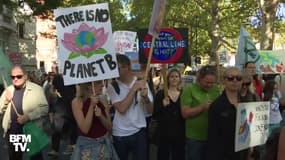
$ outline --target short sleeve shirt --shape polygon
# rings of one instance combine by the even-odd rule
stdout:
[[[184,107],[191,107],[193,108],[203,104],[207,101],[214,101],[220,94],[220,88],[216,85],[215,85],[208,91],[203,90],[197,83],[195,83],[187,86],[186,87],[183,91],[183,92],[181,96],[181,106]],[[206,110],[194,117],[187,118],[186,121],[186,137],[190,139],[199,140],[207,140],[208,120],[208,110],[207,112]]]

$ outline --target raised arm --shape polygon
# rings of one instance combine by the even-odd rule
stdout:
[[[77,125],[82,132],[86,134],[88,133],[91,127],[92,123],[93,115],[94,115],[93,110],[94,112],[94,107],[92,103],[91,102],[86,115],[84,118],[84,115],[82,111],[83,105],[83,103],[81,99],[76,97],[76,98],[73,99],[72,104],[72,108],[73,114],[77,123]]]

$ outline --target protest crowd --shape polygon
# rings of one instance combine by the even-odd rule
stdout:
[[[134,69],[132,59],[125,54],[115,53],[108,34],[111,27],[107,25],[100,28],[93,27],[89,23],[109,23],[109,13],[103,4],[96,9],[83,12],[84,7],[76,12],[66,10],[63,14],[59,8],[55,12],[57,18],[58,28],[71,27],[84,21],[69,33],[58,32],[58,36],[61,41],[59,52],[61,55],[59,61],[54,63],[47,73],[27,72],[22,65],[13,65],[9,73],[11,80],[11,85],[1,87],[0,108],[0,117],[2,124],[1,134],[4,135],[10,160],[22,160],[25,156],[32,160],[45,160],[44,153],[48,149],[47,154],[50,159],[59,159],[62,140],[68,142],[65,152],[71,160],[209,160],[285,160],[285,128],[284,124],[285,112],[285,96],[281,89],[281,85],[284,75],[275,75],[270,77],[257,73],[257,67],[254,61],[246,61],[242,67],[223,67],[219,65],[201,65],[191,72],[191,80],[187,79],[190,75],[185,71],[189,63],[179,64],[175,62],[155,66],[147,62],[146,66],[142,66],[139,71]],[[166,47],[173,45],[182,49],[186,44],[182,41],[172,43],[157,43]],[[19,140],[30,140],[26,145],[10,140],[20,135],[24,136]],[[92,39],[92,34],[96,35],[98,39]],[[146,46],[150,47],[150,42],[146,42]],[[88,15],[84,20],[83,13]],[[154,35],[158,30],[154,27]],[[97,43],[90,47],[89,43]],[[88,42],[83,36],[88,36]],[[155,151],[155,158],[151,155]],[[185,33],[183,29],[178,32]]]
[[[75,85],[64,86],[62,75],[58,73],[58,67],[54,65],[51,72],[38,77],[33,74],[29,75],[21,66],[14,66],[11,71],[12,85],[3,90],[0,101],[1,113],[4,113],[3,124],[5,135],[23,133],[23,124],[31,121],[35,122],[48,116],[48,120],[41,127],[49,135],[51,143],[51,149],[48,154],[52,157],[59,156],[59,144],[63,137],[69,137],[69,151],[73,159],[80,159],[80,156],[87,158],[102,157],[106,159],[137,159],[148,160],[150,146],[156,146],[156,159],[166,159],[209,160],[219,159],[236,160],[251,160],[276,158],[283,155],[278,148],[282,148],[283,133],[281,133],[284,111],[284,105],[278,83],[274,79],[265,81],[257,74],[249,61],[242,70],[235,67],[225,68],[220,82],[217,81],[216,67],[207,65],[200,68],[196,74],[196,82],[186,84],[182,82],[183,68],[174,66],[169,67],[167,77],[167,97],[164,91],[163,82],[154,83],[156,76],[151,76],[145,81],[142,72],[132,72],[130,59],[126,55],[117,54],[119,72],[120,76],[115,79],[109,79]],[[269,125],[269,134],[266,144],[247,148],[240,151],[235,152],[235,135],[236,115],[238,103],[245,102],[255,102],[259,101],[270,101]],[[9,154],[12,159],[21,159],[22,152],[13,152],[13,145],[9,144]],[[151,72],[161,75],[161,68],[151,68]],[[40,150],[32,159],[43,159]],[[11,116],[10,126],[4,125],[7,121],[6,116]],[[28,98],[34,95],[38,98]],[[278,138],[280,133],[280,142]]]

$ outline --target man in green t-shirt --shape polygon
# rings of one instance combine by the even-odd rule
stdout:
[[[214,101],[220,94],[220,89],[216,83],[217,76],[215,67],[211,66],[204,66],[198,71],[196,83],[188,85],[183,91],[181,98],[181,109],[182,115],[186,120],[186,136],[187,140],[186,145],[186,156],[187,160],[206,160],[207,150],[208,114],[208,109],[212,101]]]

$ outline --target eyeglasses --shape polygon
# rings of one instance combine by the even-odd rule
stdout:
[[[13,79],[14,81],[15,78],[20,79],[24,78],[23,77],[23,75],[17,75],[15,76],[11,75],[11,79]]]
[[[237,81],[241,81],[242,79],[242,77],[240,76],[228,76],[225,78],[229,81],[233,81],[236,80]]]
[[[246,82],[242,83],[242,86],[248,86],[252,83],[250,82]]]

